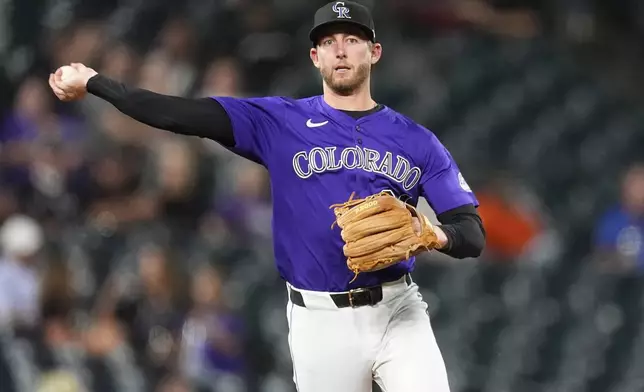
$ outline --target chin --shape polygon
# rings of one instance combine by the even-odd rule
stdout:
[[[352,93],[357,90],[360,84],[354,80],[341,78],[343,79],[339,80],[335,79],[330,87],[337,93],[345,95],[348,95]]]
[[[353,94],[364,83],[365,79],[360,77],[360,73],[355,70],[351,70],[351,71],[341,75],[334,72],[323,72],[322,75],[325,82],[330,89],[335,93],[339,95],[346,96]]]
[[[358,86],[357,86],[353,84],[341,84],[337,83],[333,85],[332,84],[331,88],[335,93],[340,95],[347,96],[353,94],[356,90]]]

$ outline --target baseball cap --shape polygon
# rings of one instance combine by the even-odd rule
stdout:
[[[320,29],[325,26],[338,23],[344,23],[356,25],[363,30],[371,41],[375,43],[375,26],[369,9],[365,6],[352,1],[333,1],[323,6],[317,10],[314,16],[313,28],[310,30],[309,37],[312,42],[315,42]]]

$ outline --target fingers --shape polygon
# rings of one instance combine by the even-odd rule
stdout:
[[[59,86],[60,77],[55,74],[50,74],[49,79],[49,85],[52,90],[54,94],[59,100],[64,101],[68,101],[72,98]]]
[[[84,92],[78,85],[78,80],[81,75],[70,75],[72,76],[69,82],[63,82],[62,78],[64,67],[59,67],[58,69],[49,75],[49,85],[56,97],[63,101],[70,101],[82,98],[84,96]],[[87,67],[80,63],[71,63],[68,67],[72,68],[77,72],[87,72]],[[68,69],[65,70],[67,73]]]
[[[54,74],[50,74],[49,79],[49,85],[53,92],[59,99],[64,99],[62,98],[66,95],[65,94],[62,89],[61,89],[56,85],[55,76]]]
[[[60,84],[62,83],[62,69],[60,68],[59,67],[53,75],[53,79],[55,83]]]

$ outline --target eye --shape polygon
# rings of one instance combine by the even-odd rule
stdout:
[[[328,46],[332,44],[333,42],[333,40],[331,39],[324,39],[326,40],[322,40],[324,41],[322,42],[324,46]]]
[[[357,38],[353,37],[349,37],[348,40],[348,42],[354,44],[359,42]]]

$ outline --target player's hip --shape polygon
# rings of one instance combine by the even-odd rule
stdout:
[[[330,292],[306,290],[299,289],[288,283],[286,283],[289,301],[296,306],[309,309],[331,310],[338,309],[372,307],[376,307],[387,304],[391,302],[406,296],[411,290],[417,290],[417,286],[413,281],[410,274],[406,273],[401,278],[377,285],[368,286],[347,291],[339,292]]]

